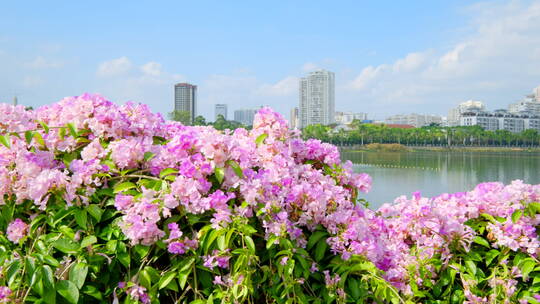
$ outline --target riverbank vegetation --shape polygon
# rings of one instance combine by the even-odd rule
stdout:
[[[342,146],[363,145],[375,143],[386,144],[400,144],[408,146],[427,146],[450,147],[473,147],[477,146],[486,147],[540,147],[540,133],[532,128],[519,133],[512,133],[506,130],[488,131],[483,129],[479,126],[461,127],[449,127],[431,126],[419,128],[392,128],[384,124],[366,124],[355,121],[347,128],[337,128],[334,126],[312,125],[308,126],[302,130],[304,139],[312,138],[321,140],[330,143]]]
[[[485,183],[468,192],[424,198],[418,193],[409,198],[402,196],[392,205],[384,205],[376,211],[365,208],[362,196],[372,185],[368,174],[354,173],[350,162],[343,163],[335,146],[314,139],[304,140],[288,127],[282,116],[267,108],[261,109],[255,118],[253,128],[222,132],[211,127],[188,126],[168,121],[150,112],[147,106],[133,103],[118,106],[100,96],[84,94],[30,112],[20,106],[0,105],[0,303],[261,303],[531,303],[540,304],[540,274],[538,229],[540,222],[540,187],[516,181],[509,185]]]

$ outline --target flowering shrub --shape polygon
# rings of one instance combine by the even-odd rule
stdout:
[[[369,190],[372,181],[367,174],[354,174],[350,163],[342,164],[336,147],[316,140],[303,141],[280,115],[266,108],[258,112],[252,130],[218,131],[210,127],[190,127],[167,121],[143,105],[130,103],[120,107],[96,95],[84,94],[30,112],[20,106],[0,105],[0,232],[0,293],[0,302],[79,303],[119,302],[130,303],[365,303],[481,303],[506,302],[537,303],[540,275],[537,257],[539,244],[537,235],[540,187],[515,182],[507,186],[497,183],[480,184],[474,191],[426,199],[417,194],[410,199],[403,197],[375,212],[365,208],[359,195]]]

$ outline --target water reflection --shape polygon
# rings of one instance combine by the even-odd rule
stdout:
[[[540,184],[540,154],[535,153],[463,152],[429,152],[342,152],[342,160],[351,160],[355,164],[355,170],[359,172],[365,172],[371,175],[373,179],[373,189],[365,197],[371,204],[372,208],[376,208],[385,202],[391,202],[398,196],[404,194],[410,196],[411,192],[420,191],[425,196],[432,196],[444,193],[449,193],[469,190],[479,183],[490,181],[500,181],[506,183],[516,179],[520,179],[527,183]]]

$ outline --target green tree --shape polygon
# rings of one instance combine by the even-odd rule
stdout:
[[[185,125],[191,125],[191,113],[188,111],[184,111],[174,110],[168,114],[169,119],[171,120],[180,122]]]
[[[196,116],[194,120],[193,125],[198,126],[206,126],[207,124],[207,123],[204,117],[200,115],[198,116]]]

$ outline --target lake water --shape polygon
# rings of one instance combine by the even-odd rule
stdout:
[[[407,152],[342,152],[342,160],[351,160],[355,165],[355,171],[368,173],[373,179],[372,190],[367,194],[362,194],[370,203],[370,208],[375,209],[386,202],[392,202],[397,197],[404,194],[409,197],[414,191],[420,191],[423,196],[434,196],[444,193],[467,191],[479,183],[491,181],[499,181],[508,183],[516,179],[520,179],[529,184],[540,184],[540,153],[512,152]]]

